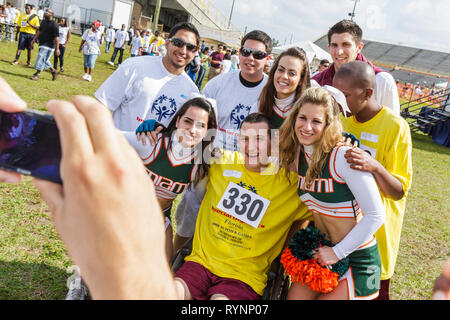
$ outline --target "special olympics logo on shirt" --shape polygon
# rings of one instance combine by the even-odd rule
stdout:
[[[156,115],[156,121],[160,122],[162,119],[166,119],[170,118],[176,113],[177,109],[177,104],[175,99],[174,98],[170,98],[163,94],[163,95],[159,96],[153,103],[151,110],[152,114]]]
[[[230,117],[231,124],[235,126],[235,129],[239,129],[243,121],[247,116],[251,110],[251,106],[245,106],[241,104],[238,104],[232,111]]]

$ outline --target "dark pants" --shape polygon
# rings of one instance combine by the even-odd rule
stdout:
[[[64,60],[65,47],[62,47],[64,46],[60,44],[59,47],[60,55],[58,56],[54,55],[54,61],[53,65],[54,69],[57,69],[58,67],[58,62],[59,60],[60,68],[63,68]]]
[[[119,55],[118,64],[121,64],[122,62],[124,50],[122,47],[122,49],[120,48],[114,48],[114,51],[111,57],[111,62],[115,63],[116,56],[118,51],[120,52]]]

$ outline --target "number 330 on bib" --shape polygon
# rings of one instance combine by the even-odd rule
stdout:
[[[245,223],[246,223],[255,228],[258,228],[259,224],[263,217],[270,203],[270,201],[238,185],[232,182],[230,182],[218,204],[217,208]]]

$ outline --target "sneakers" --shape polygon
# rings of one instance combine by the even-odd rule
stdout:
[[[112,66],[114,66],[114,63],[112,61],[108,61],[107,63]]]
[[[82,77],[82,79],[87,80],[88,75],[89,76],[86,72]]]
[[[34,80],[39,80],[39,73],[36,73],[29,79]]]
[[[81,277],[76,277],[70,282],[69,286],[69,290],[66,296],[65,300],[84,300],[88,293],[88,289],[86,285],[84,283]]]
[[[18,65],[19,61],[18,63],[18,60],[15,60],[10,64],[14,65]]]

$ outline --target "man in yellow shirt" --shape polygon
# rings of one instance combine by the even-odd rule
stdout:
[[[379,299],[389,299],[389,281],[393,275],[400,242],[400,238],[406,202],[406,197],[412,181],[412,161],[411,152],[412,146],[409,126],[405,120],[386,107],[378,104],[373,94],[375,85],[375,75],[373,69],[366,63],[359,61],[355,61],[343,65],[334,76],[333,85],[344,93],[352,116],[342,120],[344,130],[356,136],[361,142],[361,147],[348,150],[345,156],[352,169],[371,172],[376,180],[384,204],[386,215],[386,222],[375,234],[378,243],[382,265],[381,276],[381,285]]]
[[[27,49],[27,65],[31,66],[31,51],[33,48],[32,41],[40,25],[40,21],[38,15],[31,12],[32,8],[30,4],[25,4],[25,12],[20,15],[17,22],[18,26],[17,29],[16,40],[17,42],[17,35],[19,34],[18,44],[18,48],[14,62],[11,64],[17,65],[20,57],[21,51]]]
[[[245,300],[260,299],[267,282],[267,274],[272,261],[280,254],[292,224],[296,221],[310,217],[306,207],[301,203],[296,190],[297,174],[291,173],[289,181],[284,170],[278,171],[276,165],[267,161],[271,146],[270,133],[270,120],[262,113],[252,113],[244,120],[241,127],[239,139],[240,152],[223,151],[223,155],[212,163],[209,172],[209,180],[197,219],[192,252],[175,276],[180,298],[191,299],[241,299]]]

